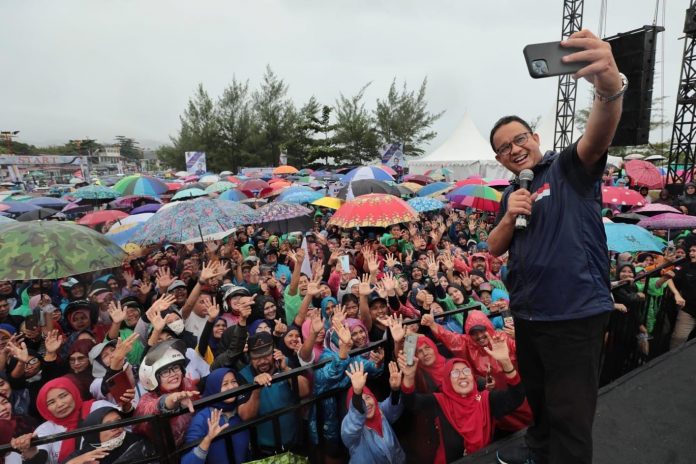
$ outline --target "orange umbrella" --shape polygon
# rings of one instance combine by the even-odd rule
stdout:
[[[77,224],[84,225],[96,225],[102,223],[113,221],[127,217],[129,215],[119,210],[103,210],[87,214],[83,217],[77,221]]]
[[[287,165],[281,165],[283,166],[279,166],[273,170],[273,174],[276,175],[283,175],[294,174],[298,172],[298,171],[295,167]]]

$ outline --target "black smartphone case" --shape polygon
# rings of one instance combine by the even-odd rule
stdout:
[[[589,62],[582,62],[564,63],[561,59],[562,57],[583,50],[578,48],[566,48],[561,46],[559,41],[526,45],[523,52],[529,73],[532,78],[542,78],[568,74],[573,74],[586,66]]]

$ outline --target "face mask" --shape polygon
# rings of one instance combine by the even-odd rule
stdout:
[[[168,324],[167,325],[168,328],[178,335],[182,333],[184,331],[185,325],[183,320],[179,319],[176,320]]]
[[[113,450],[121,446],[126,436],[126,432],[125,430],[118,436],[110,439],[98,445],[91,445],[96,448],[100,448],[106,450]]]

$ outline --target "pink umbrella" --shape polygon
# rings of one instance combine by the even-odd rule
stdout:
[[[191,176],[184,177],[183,180],[185,182],[194,182],[198,180],[199,178],[199,176],[195,175],[189,175]]]
[[[481,178],[479,177],[475,178],[469,177],[469,178],[461,180],[457,182],[456,181],[455,187],[460,187],[466,185],[487,185],[485,181]]]
[[[602,203],[621,206],[621,205],[642,206],[645,204],[645,199],[636,191],[628,188],[620,187],[606,187],[602,187]]]
[[[495,179],[490,181],[487,185],[491,187],[506,187],[510,185],[509,181],[505,179]]]
[[[687,229],[696,228],[696,216],[692,216],[688,215],[671,213],[664,213],[652,217],[641,220],[637,225],[638,225],[647,229]]]
[[[1,211],[5,211],[11,208],[10,207],[9,205],[0,204],[0,213]]]
[[[664,183],[659,169],[650,162],[641,160],[632,160],[625,163],[624,168],[627,174],[632,180],[633,185],[646,186],[651,189],[658,189],[663,187]]]
[[[396,176],[397,174],[395,170],[390,167],[386,165],[380,165],[379,168],[383,170],[389,174],[393,176]]]
[[[659,213],[674,213],[681,214],[681,211],[671,206],[657,203],[647,204],[631,211],[633,212],[649,216]]]

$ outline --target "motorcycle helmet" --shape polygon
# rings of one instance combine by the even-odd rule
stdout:
[[[189,361],[186,357],[186,345],[184,341],[177,339],[171,339],[162,342],[153,347],[144,358],[139,369],[139,378],[145,389],[149,391],[155,390],[159,385],[158,375],[159,371],[173,365],[180,365],[183,371]]]

